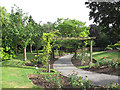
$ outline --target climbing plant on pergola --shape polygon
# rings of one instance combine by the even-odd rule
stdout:
[[[56,33],[59,33],[56,31],[53,32],[48,33],[44,33],[42,38],[43,40],[43,47],[44,45],[43,51],[43,55],[41,59],[42,60],[42,64],[47,66],[46,67],[46,69],[49,65],[48,61],[50,58],[50,54],[52,50],[51,50],[53,46],[55,43],[56,40],[80,40],[84,41],[89,40],[91,41],[90,46],[90,61],[89,65],[91,69],[92,63],[92,40],[96,38],[94,37],[57,37]],[[52,46],[50,43],[53,42],[52,44],[53,44]],[[48,68],[48,72],[50,69],[51,68]]]
[[[93,49],[92,44],[93,39],[97,38],[95,37],[56,37],[57,40],[79,40],[83,41],[90,40],[90,61],[89,66],[91,69],[92,63],[92,53]],[[82,55],[84,52],[83,48],[85,47],[82,47]],[[82,57],[81,64],[84,59],[84,57]]]

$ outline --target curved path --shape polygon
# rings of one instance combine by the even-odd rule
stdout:
[[[73,69],[75,72],[78,72],[78,76],[82,76],[84,79],[86,74],[87,77],[89,81],[90,79],[93,83],[94,84],[98,86],[100,85],[104,86],[108,86],[111,82],[115,81],[115,82],[120,84],[120,77],[112,75],[102,74],[93,72],[87,71],[80,69],[77,68],[72,64],[71,59],[73,56],[73,54],[69,55],[68,55],[61,57],[56,61],[55,62],[53,65],[54,69],[59,72],[61,72],[62,75],[67,76],[68,76],[68,75],[73,73]]]

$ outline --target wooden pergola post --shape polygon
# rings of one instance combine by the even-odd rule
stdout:
[[[92,50],[93,52],[92,45],[92,38],[90,41],[90,59],[89,68],[93,67],[92,66]]]

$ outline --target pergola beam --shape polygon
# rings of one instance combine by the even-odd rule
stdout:
[[[92,45],[93,47],[92,43],[93,39],[97,38],[95,37],[56,37],[57,40],[81,40],[85,41],[86,40],[90,40],[90,59],[89,68],[93,67],[92,66],[92,55],[93,49]]]
[[[93,52],[92,45],[92,38],[90,41],[90,59],[89,68],[93,67],[92,66],[92,50]]]
[[[65,40],[89,40],[97,38],[95,37],[56,37],[56,39]]]

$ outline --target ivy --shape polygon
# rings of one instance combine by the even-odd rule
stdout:
[[[48,61],[50,58],[50,54],[52,50],[51,50],[53,46],[55,43],[55,38],[58,36],[55,34],[60,33],[56,30],[48,33],[43,33],[42,39],[43,47],[44,45],[43,51],[42,64],[44,65],[48,65]],[[51,43],[52,41],[52,45]]]

